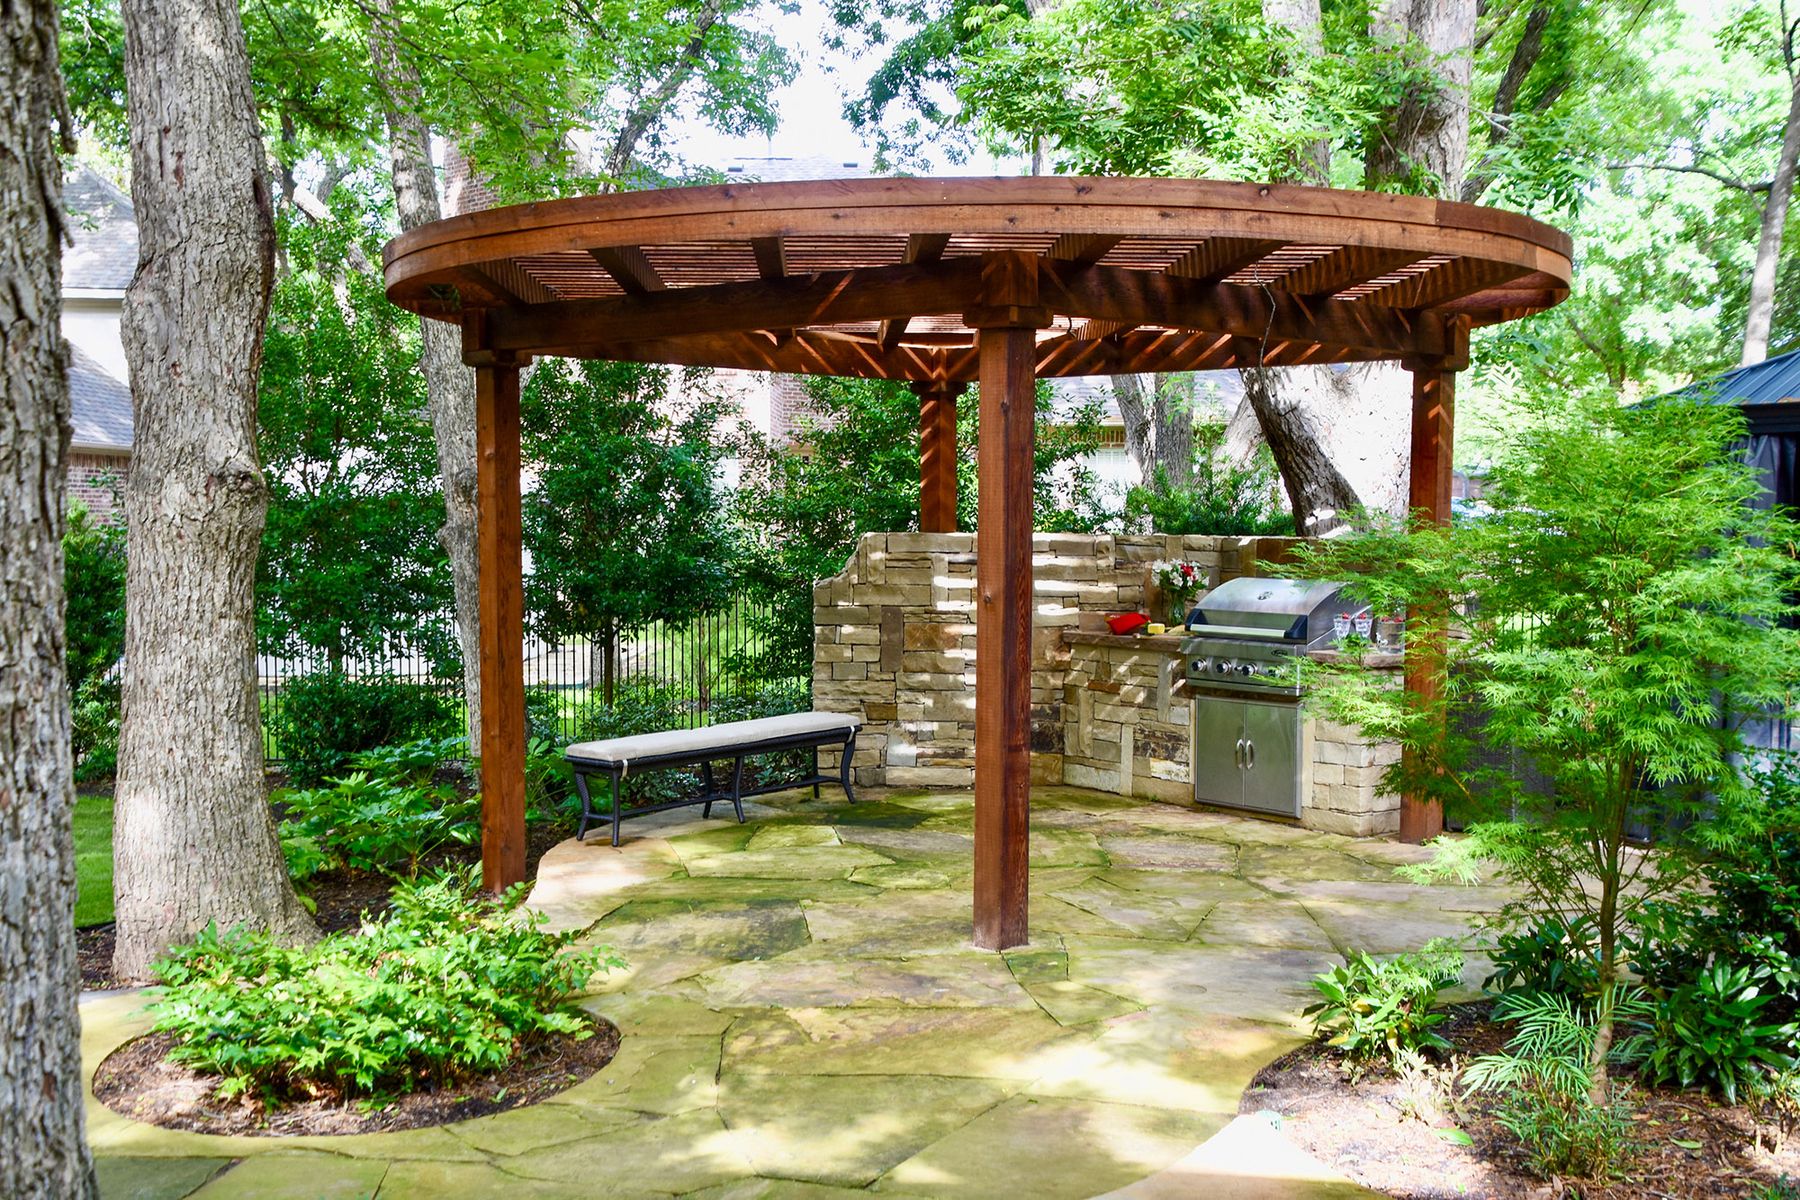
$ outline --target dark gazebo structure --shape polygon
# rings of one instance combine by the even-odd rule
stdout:
[[[1515,213],[1424,198],[1201,180],[1034,177],[858,180],[712,186],[546,201],[456,216],[407,232],[385,248],[387,295],[401,307],[462,326],[465,361],[477,371],[484,880],[493,888],[521,879],[525,869],[519,422],[519,367],[542,355],[907,380],[921,397],[921,521],[928,532],[955,528],[955,403],[969,382],[979,381],[974,927],[976,943],[997,949],[1026,942],[1034,382],[1039,377],[1398,360],[1413,373],[1411,505],[1431,521],[1449,519],[1455,371],[1466,366],[1470,329],[1531,315],[1561,301],[1570,281],[1570,239],[1555,229]],[[1401,835],[1416,839],[1435,832],[1442,816],[1408,801]],[[1408,668],[1409,688],[1435,688],[1428,665]]]

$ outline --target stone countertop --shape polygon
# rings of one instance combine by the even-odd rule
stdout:
[[[1375,670],[1403,670],[1405,665],[1405,656],[1403,651],[1370,650],[1360,656],[1360,660],[1367,668]],[[1352,657],[1335,648],[1308,651],[1308,658],[1318,662],[1332,664],[1353,661]]]
[[[1145,634],[1114,634],[1106,630],[1097,631],[1074,628],[1064,629],[1062,637],[1066,645],[1089,645],[1181,655],[1181,645],[1190,635],[1186,633],[1153,635]]]

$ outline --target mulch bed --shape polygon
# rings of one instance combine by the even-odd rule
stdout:
[[[591,1038],[558,1035],[541,1042],[500,1073],[473,1078],[450,1087],[401,1094],[378,1106],[340,1099],[317,1099],[270,1108],[250,1096],[223,1100],[215,1094],[218,1078],[166,1061],[175,1040],[160,1032],[133,1040],[110,1055],[97,1070],[94,1081],[95,1097],[115,1111],[138,1121],[199,1133],[266,1136],[335,1135],[387,1132],[438,1125],[492,1114],[544,1100],[592,1076],[612,1059],[619,1045],[619,1032],[607,1022],[597,1021]]]
[[[1462,1130],[1474,1145],[1457,1145],[1405,1111],[1407,1090],[1391,1072],[1373,1071],[1352,1085],[1336,1051],[1314,1042],[1264,1067],[1244,1094],[1240,1111],[1282,1113],[1284,1134],[1309,1153],[1367,1188],[1404,1200],[1563,1200],[1686,1200],[1790,1194],[1767,1191],[1785,1177],[1800,1185],[1800,1138],[1774,1154],[1757,1147],[1749,1112],[1700,1093],[1630,1087],[1627,1097],[1637,1128],[1636,1145],[1621,1179],[1544,1181],[1528,1175],[1513,1138],[1493,1117],[1496,1097],[1479,1095],[1463,1101],[1460,1115],[1440,1117],[1438,1125]],[[1441,1028],[1462,1060],[1502,1049],[1510,1030],[1489,1020],[1489,1003],[1457,1005]]]
[[[378,873],[343,870],[320,872],[301,888],[316,905],[315,920],[322,932],[334,932],[358,928],[365,914],[378,915],[388,909],[392,880]],[[123,985],[113,975],[114,925],[109,923],[77,930],[77,947],[83,990],[111,988]],[[539,861],[547,850],[574,834],[572,828],[552,823],[539,823],[528,826],[526,879],[534,881]],[[434,857],[428,867],[432,869],[456,863],[471,864],[480,862],[480,847],[453,847]]]

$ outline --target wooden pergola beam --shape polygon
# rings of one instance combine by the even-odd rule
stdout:
[[[645,339],[629,342],[599,341],[565,350],[570,357],[689,366],[706,366],[801,375],[821,375],[923,382],[975,379],[972,348],[954,352],[934,347],[906,344],[884,351],[872,338],[804,329],[788,339],[767,331],[711,334],[680,338]],[[953,374],[953,362],[969,362],[963,374]]]
[[[1455,371],[1443,358],[1408,361],[1413,385],[1409,506],[1415,521],[1447,526],[1452,516]],[[1404,688],[1423,704],[1434,703],[1442,690],[1448,613],[1417,609],[1409,614],[1408,644],[1403,676]],[[1441,803],[1420,794],[1402,795],[1399,838],[1417,844],[1443,833],[1444,817]],[[1413,771],[1421,769],[1416,750],[1403,750]]]
[[[913,383],[913,390],[920,400],[920,530],[929,533],[956,532],[958,500],[957,460],[957,400],[967,387],[962,382],[944,381],[937,383]]]
[[[476,367],[477,537],[481,699],[479,737],[482,778],[481,830],[483,886],[496,893],[525,877],[527,862],[524,775],[525,756],[520,431],[520,369],[516,362],[503,361]]]
[[[936,263],[942,259],[950,239],[949,234],[923,234],[916,233],[908,236],[902,259],[903,265]],[[906,314],[883,320],[878,329],[877,340],[883,349],[891,350],[899,345],[912,314]]]
[[[1426,256],[1414,251],[1378,249],[1355,245],[1340,248],[1275,280],[1271,285],[1296,294],[1326,298],[1418,261]]]
[[[959,312],[977,294],[980,260],[967,258],[929,264],[908,264],[675,289],[652,295],[613,297],[496,310],[491,317],[493,348],[559,355],[601,341],[622,343],[653,339],[883,320],[896,313],[939,314]]]
[[[1203,283],[1163,274],[1100,266],[1078,267],[1042,259],[1040,269],[1043,303],[1059,315],[1116,322],[1127,327],[1154,325],[1278,341],[1304,341],[1361,347],[1373,358],[1445,353],[1449,347],[1442,320],[1429,313],[1418,314],[1356,302],[1309,298],[1260,288]]]
[[[588,253],[604,271],[630,296],[644,296],[665,291],[666,285],[641,248],[637,246],[617,246],[591,249]]]

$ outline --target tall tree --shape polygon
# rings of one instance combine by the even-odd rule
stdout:
[[[7,364],[0,383],[0,525],[0,664],[0,923],[0,1195],[28,1200],[93,1197],[98,1193],[84,1132],[73,908],[75,896],[69,696],[65,656],[63,571],[64,465],[70,434],[66,363],[60,328],[61,174],[58,152],[73,140],[58,71],[58,14],[49,0],[29,0],[0,8],[0,274],[0,360]]]
[[[337,209],[322,223],[283,221],[288,269],[274,289],[259,397],[259,447],[272,494],[258,568],[260,643],[265,651],[322,650],[334,663],[353,655],[380,655],[401,645],[436,664],[457,662],[453,636],[446,637],[442,616],[451,602],[449,574],[438,539],[444,508],[419,365],[418,323],[386,300],[380,277],[359,264],[379,260],[378,247],[360,244],[370,215],[353,187],[340,187],[332,194]]]
[[[728,597],[730,545],[721,535],[722,503],[718,475],[723,448],[714,436],[727,407],[695,372],[674,389],[670,370],[625,363],[548,361],[535,368],[523,389],[524,457],[535,482],[523,502],[523,537],[533,568],[526,584],[527,610],[535,627],[549,639],[586,638],[593,649],[591,676],[607,704],[614,701],[620,640],[659,621],[678,624],[718,608]]]
[[[139,265],[125,300],[122,333],[132,378],[136,442],[127,480],[128,565],[124,707],[115,813],[116,974],[139,979],[167,948],[208,924],[245,925],[297,940],[316,932],[289,879],[265,795],[263,748],[255,673],[254,575],[268,495],[255,444],[256,391],[273,270],[272,207],[239,13],[227,0],[126,0],[122,7]]]
[[[1787,3],[1783,0],[1778,9],[1779,56],[1789,84],[1789,100],[1774,170],[1763,203],[1751,279],[1741,365],[1749,365],[1766,360],[1774,309],[1777,274],[1789,208],[1800,163],[1800,60],[1797,56],[1796,39],[1800,34],[1800,14],[1789,20]]]
[[[478,568],[476,514],[476,419],[474,375],[462,362],[459,331],[445,322],[421,319],[421,367],[426,386],[427,410],[433,430],[444,505],[444,520],[439,536],[450,564],[463,670],[465,699],[472,729],[478,728],[481,707]],[[373,76],[383,100],[390,172],[400,227],[403,233],[443,217],[431,153],[431,130],[421,112],[424,101],[417,68],[403,50],[402,35],[390,0],[375,0],[369,38]]]

